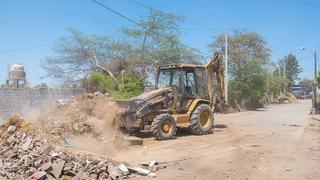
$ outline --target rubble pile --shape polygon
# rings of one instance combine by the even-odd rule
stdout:
[[[155,161],[150,161],[149,163],[132,166],[128,164],[113,161],[110,159],[87,152],[76,151],[62,146],[55,139],[51,139],[46,132],[25,122],[23,119],[16,115],[10,118],[5,125],[0,126],[0,178],[11,179],[124,179],[143,175],[147,175],[153,177],[157,175],[154,172],[161,166]]]
[[[43,109],[39,115],[36,124],[58,138],[64,137],[68,137],[72,135],[76,135],[90,133],[96,137],[106,135],[107,132],[112,136],[112,131],[117,128],[117,122],[119,122],[120,117],[122,113],[122,109],[113,102],[111,97],[98,92],[96,93],[91,93],[82,95],[77,97],[73,97],[67,100],[61,99],[57,101],[57,104],[51,105]]]
[[[275,103],[298,103],[298,99],[291,93],[287,92],[281,92],[280,97],[279,95],[275,101],[277,102]]]

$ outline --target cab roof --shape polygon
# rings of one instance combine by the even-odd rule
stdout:
[[[184,68],[204,68],[204,66],[203,65],[187,64],[163,64],[165,65],[160,65],[156,66],[156,68],[163,69],[169,69]]]

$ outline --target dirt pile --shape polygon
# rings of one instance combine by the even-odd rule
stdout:
[[[11,179],[60,179],[68,179],[72,178],[77,179],[123,179],[143,175],[156,176],[154,172],[161,166],[154,161],[145,164],[133,165],[117,162],[89,151],[83,151],[74,148],[70,148],[68,141],[69,136],[77,134],[85,135],[87,133],[97,134],[97,137],[102,137],[95,124],[84,122],[88,118],[97,117],[97,121],[109,121],[109,116],[105,115],[99,111],[96,111],[99,105],[100,99],[96,101],[94,98],[99,98],[99,94],[93,95],[89,95],[73,98],[63,104],[58,108],[54,108],[47,112],[59,111],[62,114],[57,114],[57,119],[50,117],[52,122],[48,122],[45,128],[41,128],[36,124],[26,122],[23,118],[16,115],[11,117],[5,124],[0,127],[0,178]],[[86,129],[74,129],[75,122],[79,125],[83,123]],[[65,122],[60,117],[67,118]],[[83,113],[84,108],[88,110]],[[57,132],[58,134],[52,133]]]
[[[104,153],[116,150],[114,145],[121,146],[127,146],[123,141],[114,141],[116,134],[118,139],[121,138],[122,134],[118,132],[118,123],[120,120],[123,110],[108,96],[98,92],[96,93],[91,93],[67,99],[59,99],[54,103],[43,106],[35,111],[36,110],[30,110],[22,114],[26,120],[46,133],[46,135],[60,143],[71,147],[98,153]]]
[[[42,128],[47,130],[53,134],[61,136],[79,135],[80,134],[90,133],[96,136],[102,135],[111,134],[121,116],[122,109],[115,104],[112,100],[112,98],[100,93],[96,93],[92,94],[85,94],[81,96],[71,98],[67,100],[59,99],[56,104],[51,105],[42,109],[38,117],[34,123],[39,125]]]
[[[275,103],[298,103],[298,99],[291,93],[287,92],[281,92],[280,96],[277,97],[275,101],[277,102]]]

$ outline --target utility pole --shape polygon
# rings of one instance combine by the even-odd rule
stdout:
[[[317,73],[317,53],[318,52],[314,51],[314,67],[315,69],[314,73],[316,73],[314,75],[316,81]]]
[[[225,101],[227,105],[228,103],[228,35],[226,31],[225,36]]]
[[[315,84],[318,84],[317,83],[317,53],[318,52],[314,51],[314,80]],[[317,92],[317,85],[315,85],[313,88],[314,88],[313,97],[313,102],[312,104],[313,112],[315,112],[315,108],[314,110],[315,107],[317,95],[316,96]]]

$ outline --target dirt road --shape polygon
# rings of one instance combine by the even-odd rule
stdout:
[[[193,136],[186,130],[181,130],[176,139],[167,141],[156,141],[152,138],[146,138],[144,147],[132,147],[128,149],[117,152],[112,158],[132,162],[141,162],[151,160],[156,160],[162,162],[168,162],[168,168],[158,171],[158,175],[157,179],[320,179],[320,118],[309,115],[311,105],[310,101],[302,101],[298,104],[274,105],[255,111],[246,112],[224,115],[217,115],[216,120],[216,127],[213,134],[205,136]]]

